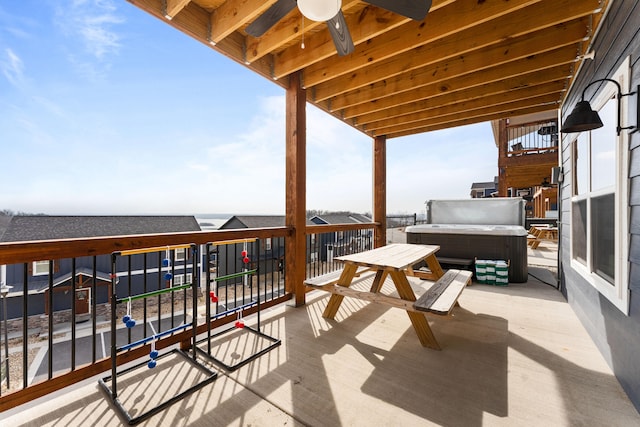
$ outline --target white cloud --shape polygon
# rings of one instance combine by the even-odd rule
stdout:
[[[79,35],[85,45],[87,52],[94,55],[96,58],[101,59],[108,53],[117,53],[120,47],[120,38],[118,34],[112,31],[111,27],[117,24],[123,23],[124,19],[116,14],[116,6],[111,0],[77,0],[72,2],[71,7],[63,11],[59,11],[59,16],[72,36]]]
[[[0,62],[0,67],[2,68],[2,72],[11,85],[18,87],[22,86],[24,81],[24,67],[23,62],[19,56],[10,48],[5,48],[5,54]]]
[[[119,14],[115,3],[111,0],[75,0],[63,5],[57,5],[55,17],[57,26],[67,37],[70,44],[80,42],[83,48],[82,50],[68,45],[68,59],[75,66],[79,73],[90,79],[98,79],[110,65],[109,60],[112,55],[118,54],[121,47],[121,37],[113,28],[126,20]]]
[[[284,214],[286,190],[285,131],[285,96],[274,96],[256,99],[257,106],[248,118],[245,131],[229,137],[207,134],[201,129],[190,129],[176,141],[182,153],[193,151],[186,156],[170,153],[167,167],[160,172],[152,166],[163,160],[154,160],[147,152],[143,166],[132,159],[122,159],[122,164],[114,165],[114,177],[118,171],[135,170],[135,179],[145,175],[155,186],[144,186],[145,209],[162,212],[210,213],[221,212],[265,214]],[[371,139],[348,127],[315,108],[308,108],[307,185],[307,207],[313,209],[371,211]],[[172,207],[163,206],[162,191],[171,198],[179,194],[180,202]],[[127,211],[137,208],[134,204],[127,207]]]

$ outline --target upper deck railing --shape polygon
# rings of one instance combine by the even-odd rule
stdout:
[[[539,123],[530,123],[522,125],[507,126],[507,136],[509,143],[507,154],[508,157],[547,153],[557,151],[558,147],[558,132],[557,121],[551,121]]]

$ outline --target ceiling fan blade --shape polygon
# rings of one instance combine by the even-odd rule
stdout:
[[[298,5],[296,0],[279,0],[274,4],[255,20],[246,28],[246,32],[253,37],[260,37],[278,22]]]
[[[330,33],[339,56],[344,56],[354,52],[354,45],[343,14],[340,10],[336,16],[326,22]]]
[[[432,4],[432,0],[365,0],[365,2],[398,14],[421,22],[426,16]]]

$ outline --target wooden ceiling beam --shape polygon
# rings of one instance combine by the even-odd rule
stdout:
[[[555,110],[576,72],[578,57],[588,49],[596,27],[611,0],[434,0],[431,10],[423,22],[417,22],[357,0],[343,0],[342,9],[356,48],[354,54],[338,57],[325,23],[303,20],[297,8],[258,39],[247,36],[245,29],[278,0],[129,0],[134,5],[245,67],[287,88],[288,72],[300,70],[302,83],[309,91],[309,101],[345,123],[370,136],[385,135],[392,138],[529,113]],[[306,50],[300,50],[300,39],[304,31]]]
[[[463,102],[478,95],[482,96],[514,90],[524,87],[538,85],[561,80],[568,85],[568,77],[573,63],[572,56],[569,55],[564,68],[559,67],[560,63],[551,63],[546,67],[537,67],[528,59],[521,60],[521,64],[514,64],[510,67],[503,67],[512,71],[501,74],[500,66],[474,74],[466,75],[450,80],[445,89],[439,81],[431,85],[422,87],[414,93],[408,92],[401,92],[397,95],[367,104],[362,104],[341,112],[346,118],[357,117],[359,123],[366,123],[388,117],[391,111],[399,112],[425,108],[433,104],[442,104]],[[543,61],[549,59],[545,57]]]
[[[190,3],[190,0],[166,0],[166,6],[164,12],[164,17],[170,20],[174,18],[179,12],[185,8],[188,3]]]
[[[210,13],[192,2],[186,5],[184,9],[171,20],[167,20],[164,15],[164,8],[162,0],[127,0],[137,7],[143,10],[161,20],[185,34],[199,41],[218,52],[240,64],[244,64],[244,37],[237,32],[230,35],[214,46],[209,41]],[[272,66],[270,61],[266,58],[265,59],[252,63],[249,67],[255,72],[270,79]],[[288,85],[288,78],[278,82],[284,86]]]
[[[359,115],[355,118],[358,125],[365,125],[373,122],[411,113],[449,105],[460,104],[471,100],[478,99],[500,94],[507,94],[513,91],[552,83],[556,85],[568,85],[568,73],[556,67],[551,69],[537,70],[522,76],[508,77],[504,79],[477,85],[458,91],[441,93],[421,100],[408,102],[392,107],[366,114]],[[518,95],[514,93],[512,97]]]
[[[248,22],[252,21],[259,16],[273,4],[276,0],[263,1],[265,0],[228,0],[210,14],[210,30],[209,41],[215,43],[219,43],[220,41],[241,28]]]
[[[277,77],[283,76],[304,68],[311,67],[315,64],[327,61],[338,63],[348,60],[352,55],[338,57],[333,40],[326,26],[322,30],[305,38],[305,49],[302,49],[300,43],[293,44],[278,55],[277,66],[273,73]],[[365,7],[360,14],[344,17],[355,47],[377,36],[383,34],[391,29],[396,28],[413,21],[407,18],[379,8],[371,7]]]
[[[582,37],[587,38],[591,29],[588,19],[581,20],[586,17],[597,3],[597,0],[587,0],[583,2],[570,2],[566,4],[572,16],[583,15],[563,23],[555,10],[548,11],[549,6],[534,5],[511,15],[505,24],[500,25],[490,22],[441,40],[417,48],[408,55],[399,55],[342,76],[326,76],[334,78],[320,82],[316,90],[314,86],[315,100],[321,100],[361,87],[365,90],[373,83],[379,82],[384,85],[395,76],[401,74],[405,77],[407,72],[444,59],[459,57],[463,59],[466,55],[505,40],[502,44],[507,46],[518,37],[537,32],[561,35],[561,30],[566,27],[571,29],[566,32],[583,31]],[[307,73],[304,81],[308,87],[314,84]],[[582,26],[581,30],[570,22],[578,19]],[[428,78],[429,74],[423,74],[422,79]],[[537,50],[532,43],[529,49]],[[536,20],[530,17],[536,15]],[[413,83],[412,79],[406,82]]]
[[[395,125],[385,127],[371,130],[374,135],[385,135],[409,129],[421,128],[428,125],[449,122],[457,117],[463,116],[469,118],[481,117],[488,114],[510,112],[516,111],[529,108],[533,105],[542,105],[551,110],[553,105],[558,106],[562,91],[554,93],[546,94],[541,96],[519,97],[515,100],[510,98],[499,104],[491,104],[489,103],[479,106],[475,103],[476,108],[459,110],[455,108],[447,107],[440,109],[435,109],[433,115],[429,115],[421,120],[414,120],[406,122],[400,121]],[[364,128],[369,131],[368,127]]]
[[[407,18],[370,5],[363,8],[361,1],[351,1],[347,3],[343,2],[342,9],[345,14],[345,19],[355,46],[367,42],[375,36],[412,21]],[[289,74],[337,54],[330,36],[326,30],[314,36],[306,38],[304,43],[308,47],[303,51],[298,44],[292,46],[280,53],[277,62],[282,64],[282,73],[277,68],[274,72],[276,77]],[[432,14],[437,10],[456,2],[456,0],[434,0],[428,14]],[[263,36],[260,43],[274,44]],[[253,55],[253,40],[248,45],[248,50]],[[307,23],[312,21],[305,21],[305,32]],[[296,23],[289,26],[298,26]],[[325,23],[313,23],[317,25]],[[272,46],[271,50],[275,50]]]
[[[458,58],[465,60],[467,55],[491,46],[500,41],[499,45],[509,53],[511,49],[510,43],[525,39],[524,44],[515,47],[520,52],[527,47],[526,40],[527,36],[541,37],[540,42],[546,46],[553,45],[549,40],[555,35],[559,37],[560,43],[567,42],[573,37],[586,38],[591,30],[589,19],[585,16],[592,7],[596,0],[590,0],[585,3],[571,3],[571,16],[582,13],[583,16],[570,21],[558,22],[560,18],[554,13],[547,13],[539,16],[527,13],[542,13],[541,6],[528,8],[509,17],[508,23],[503,26],[497,26],[492,22],[421,47],[413,51],[411,55],[400,55],[370,66],[362,70],[324,82],[314,89],[316,100],[323,100],[359,88],[366,90],[372,83],[381,85],[395,81],[394,76],[402,75],[403,78],[414,78],[407,73],[444,60]],[[439,76],[447,68],[416,75],[423,80]],[[540,52],[536,44],[530,43],[528,47],[534,52]],[[467,70],[474,70],[470,65]],[[537,19],[530,19],[534,15]],[[545,41],[544,34],[548,34]]]
[[[472,20],[474,25],[461,25],[455,31],[451,28],[441,28],[427,17],[425,29],[415,28],[415,24],[409,23],[398,29],[390,31],[378,38],[373,39],[366,46],[357,48],[355,53],[339,62],[334,58],[311,65],[305,71],[305,83],[308,88],[345,75],[350,78],[357,78],[360,68],[367,67],[365,71],[374,70],[377,63],[382,62],[381,67],[387,69],[383,61],[395,56],[401,65],[388,68],[396,73],[412,69],[420,65],[421,57],[434,58],[450,57],[489,46],[503,40],[511,40],[518,36],[552,27],[559,24],[590,15],[599,4],[599,0],[586,0],[579,2],[568,0],[558,0],[550,6],[547,2],[528,5],[522,9],[523,4],[510,4],[512,13],[506,16],[496,15],[495,21]],[[366,75],[365,80],[369,83],[376,80]],[[401,54],[412,48],[411,55]],[[405,46],[407,49],[397,49],[397,45]],[[429,33],[431,27],[436,34]],[[456,20],[461,15],[455,14]],[[459,24],[457,20],[451,25]],[[510,11],[503,7],[504,12]]]
[[[210,13],[200,7],[192,2],[187,3],[181,11],[170,19],[165,18],[165,9],[163,0],[128,0],[130,3],[152,15],[171,26],[199,41],[207,44],[208,32],[208,22]]]
[[[557,97],[548,102],[559,101],[559,97],[565,88],[566,80],[562,80],[535,86],[531,86],[515,90],[477,97],[469,100],[457,103],[452,103],[448,105],[437,105],[427,109],[416,109],[412,112],[380,120],[367,123],[361,123],[358,119],[358,126],[363,125],[368,130],[374,130],[406,123],[417,122],[423,120],[427,117],[431,119],[438,117],[454,115],[466,115],[468,111],[473,111],[484,108],[488,105],[501,105],[508,104],[520,99],[530,100],[548,95],[552,95]]]
[[[418,88],[414,91],[407,91],[378,100],[358,105],[341,111],[341,116],[345,118],[351,118],[386,110],[395,107],[455,93],[459,94],[457,100],[462,101],[467,97],[465,91],[475,88],[483,88],[494,93],[498,91],[509,90],[530,84],[529,79],[535,84],[540,84],[545,82],[552,81],[571,74],[571,69],[574,60],[571,53],[563,66],[554,61],[546,67],[540,67],[550,58],[543,55],[520,60],[508,67],[498,66],[448,80],[444,84],[440,82]],[[434,99],[435,103],[440,100]]]
[[[303,17],[296,7],[286,16],[262,36],[257,38],[248,35],[246,39],[247,62],[253,62],[269,54],[274,53],[293,41],[297,39],[301,40],[303,32],[302,29],[304,27],[305,41],[306,48],[317,48],[319,42],[315,40],[311,35],[319,29],[323,28],[326,24],[323,22],[312,21]],[[362,7],[361,2],[356,0],[351,0],[347,1],[343,1],[342,9],[345,13],[357,7]],[[335,54],[335,49],[328,54]],[[304,26],[301,23],[304,18]],[[300,42],[295,45],[300,46]]]
[[[386,134],[387,138],[395,138],[451,128],[464,126],[501,119],[505,117],[551,111],[552,110],[557,110],[557,106],[550,105],[546,106],[542,105],[536,105],[520,110],[515,110],[504,112],[492,113],[471,118],[465,117],[445,122],[437,123],[418,128],[414,128],[409,130],[400,130],[396,132]],[[364,131],[367,134],[373,137],[375,134]]]
[[[360,74],[360,82],[345,76],[314,88],[315,101],[317,102],[335,97],[331,102],[332,109],[338,110],[364,102],[385,97],[397,93],[414,90],[419,87],[437,82],[443,82],[456,77],[517,60],[547,53],[583,40],[587,36],[589,28],[587,19],[581,19],[557,27],[555,32],[544,30],[528,34],[481,49],[471,51],[462,55],[448,55],[445,45],[441,51],[435,47],[430,51],[435,55],[423,55],[425,66],[391,76],[390,72],[403,64],[393,64],[400,59],[395,57],[394,61],[385,61],[384,67],[375,67]],[[338,89],[340,87],[350,88],[355,86],[359,88],[349,91]],[[574,60],[577,56],[576,48],[571,47]],[[371,80],[368,84],[364,84],[364,78]],[[336,94],[336,89],[342,93]]]
[[[353,119],[354,125],[361,129],[372,130],[381,127],[381,125],[423,120],[425,118],[433,118],[441,116],[447,116],[450,118],[455,115],[463,117],[468,110],[480,108],[483,106],[504,104],[518,100],[508,92],[500,92],[496,93],[489,93],[485,96],[475,96],[471,99],[465,102],[444,104],[440,105],[436,102],[432,102],[429,108],[411,110],[403,106],[396,109],[388,110],[391,117],[385,120],[369,121],[360,122],[360,118]],[[561,80],[531,87],[523,88],[517,92],[528,99],[547,94],[552,94],[556,96],[555,101],[561,99],[566,89],[566,81]]]
[[[420,22],[409,20],[405,24],[357,46],[352,54],[346,57],[335,56],[309,65],[305,68],[305,86],[311,87],[345,74],[354,72],[361,68],[366,67],[395,55],[399,55],[421,46],[460,32],[465,29],[476,27],[484,23],[539,2],[535,0],[512,0],[507,3],[503,2],[479,2],[475,0],[459,0],[447,6],[429,13],[424,21]],[[285,55],[292,60],[296,59],[294,55],[283,53],[274,71],[276,75],[286,75],[296,69],[293,63],[285,60]],[[483,37],[482,33],[477,33],[476,37]],[[296,58],[300,61],[305,58]]]

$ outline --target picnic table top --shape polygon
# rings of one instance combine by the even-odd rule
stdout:
[[[441,248],[436,245],[425,245],[397,243],[384,246],[371,250],[353,254],[336,257],[336,260],[361,266],[371,267],[381,269],[404,270],[432,255]]]

